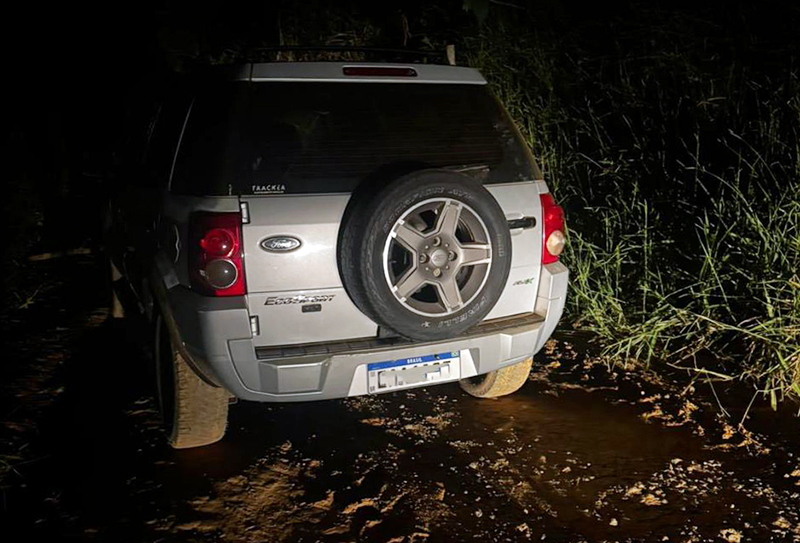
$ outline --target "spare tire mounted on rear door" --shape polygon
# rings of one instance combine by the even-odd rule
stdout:
[[[424,170],[401,177],[380,190],[354,195],[341,232],[339,251],[340,270],[345,288],[359,309],[378,324],[409,338],[419,340],[436,340],[454,337],[480,322],[496,303],[506,284],[511,260],[511,241],[505,217],[494,197],[478,182],[462,174],[439,170]]]

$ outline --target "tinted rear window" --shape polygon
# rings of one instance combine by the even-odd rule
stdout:
[[[474,175],[487,184],[535,179],[536,171],[527,148],[506,113],[484,86],[428,84],[243,82],[205,88],[196,98],[184,134],[171,187],[177,193],[203,195],[350,192],[363,180],[375,176],[391,176],[425,168],[448,168]]]

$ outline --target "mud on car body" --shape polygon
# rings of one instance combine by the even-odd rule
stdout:
[[[224,436],[230,397],[265,402],[309,401],[369,394],[455,381],[473,396],[491,397],[515,392],[526,381],[534,355],[550,336],[564,308],[568,271],[557,259],[564,245],[563,217],[517,129],[476,69],[453,66],[313,62],[250,64],[193,81],[160,102],[149,118],[125,184],[111,201],[106,238],[114,277],[137,295],[125,311],[143,313],[152,324],[159,399],[173,447],[208,445]],[[114,314],[123,314],[118,297]]]

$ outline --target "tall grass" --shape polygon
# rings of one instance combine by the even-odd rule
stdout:
[[[702,20],[658,22],[660,14],[653,12],[643,24],[605,29],[610,38],[592,53],[579,38],[560,37],[501,21],[485,25],[479,35],[464,40],[470,62],[481,68],[529,139],[553,191],[567,209],[570,242],[564,259],[572,271],[568,314],[575,326],[594,331],[612,358],[648,362],[660,360],[722,379],[748,378],[775,402],[788,394],[800,397],[800,88],[800,80],[788,52],[768,52],[749,65],[730,56],[727,38],[709,39]],[[697,363],[698,353],[713,353],[715,364]]]

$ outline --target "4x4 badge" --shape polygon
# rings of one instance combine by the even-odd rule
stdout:
[[[301,246],[301,242],[299,239],[289,236],[275,236],[263,240],[260,245],[263,250],[270,252],[287,252],[295,250]]]

